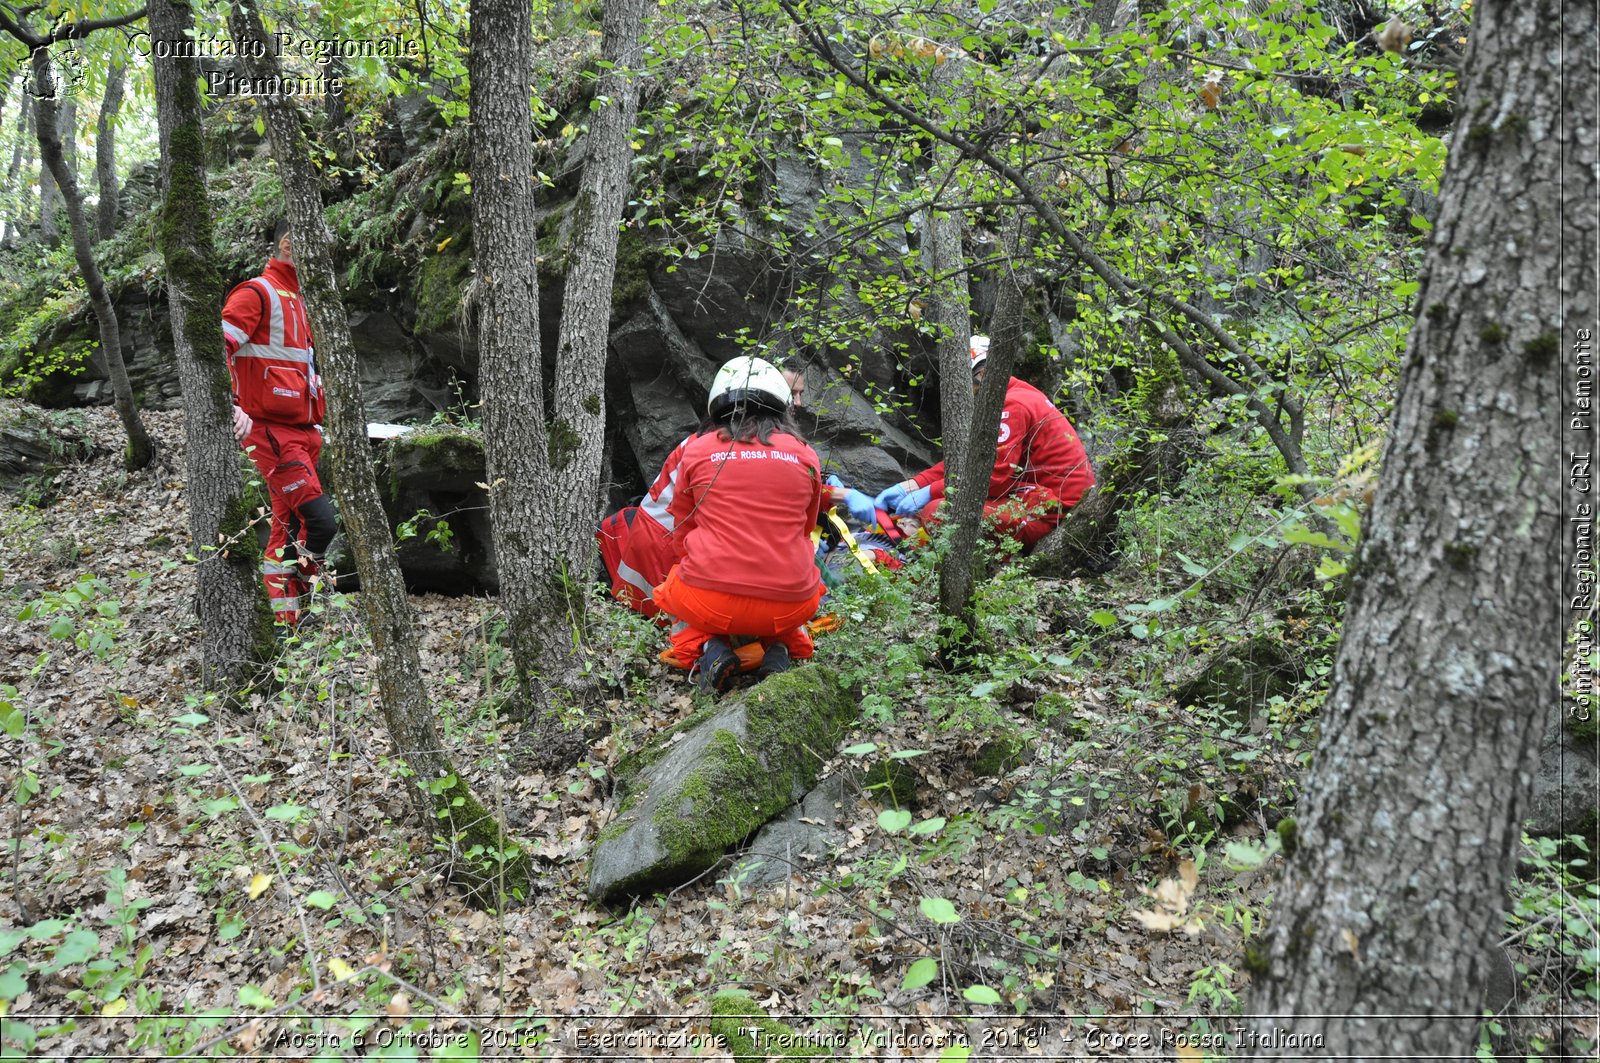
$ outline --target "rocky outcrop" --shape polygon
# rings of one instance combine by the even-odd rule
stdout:
[[[93,457],[96,448],[85,437],[61,421],[62,415],[55,415],[15,402],[0,403],[0,488],[35,503],[47,500],[51,492],[49,479],[61,466]]]
[[[854,698],[830,669],[806,664],[762,682],[728,703],[661,737],[638,756],[620,766],[614,812],[595,845],[589,864],[589,892],[595,899],[608,903],[686,882],[714,865],[724,854],[799,800],[816,780],[821,766],[859,710]]]
[[[1549,721],[1540,747],[1528,829],[1531,833],[1559,837],[1571,834],[1594,835],[1600,802],[1600,749],[1597,745],[1594,720],[1578,721],[1566,717],[1558,705],[1548,709]]]
[[[1262,719],[1272,698],[1289,696],[1303,674],[1303,666],[1282,642],[1267,636],[1256,636],[1217,652],[1195,676],[1177,687],[1173,695],[1180,706],[1212,706],[1239,725]]]

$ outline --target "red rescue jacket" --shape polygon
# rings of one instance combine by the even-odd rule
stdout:
[[[326,412],[320,377],[315,371],[309,323],[299,292],[297,273],[293,265],[272,257],[266,264],[262,275],[237,285],[230,293],[223,308],[223,330],[235,401],[253,420],[295,426],[320,424]]]
[[[781,602],[801,601],[815,594],[819,580],[810,533],[826,503],[819,459],[811,446],[786,432],[772,432],[770,444],[730,442],[714,430],[692,437],[683,450],[670,505],[673,538],[681,555],[679,578],[691,587]]]
[[[1068,507],[1075,505],[1096,481],[1092,466],[1070,420],[1039,390],[1021,379],[1009,379],[999,430],[996,459],[986,497],[993,501],[1038,485],[1049,489]],[[932,486],[934,499],[944,497],[945,465],[943,461],[912,478],[920,486]]]

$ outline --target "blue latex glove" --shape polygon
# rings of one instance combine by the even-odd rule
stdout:
[[[898,483],[882,490],[874,499],[874,505],[878,509],[892,512],[899,501],[907,496],[907,489]]]
[[[925,486],[907,493],[895,504],[894,513],[898,516],[906,517],[915,515],[932,500],[932,486]]]
[[[870,526],[876,522],[876,509],[873,497],[855,489],[847,489],[845,497],[845,503],[852,517],[863,525]]]

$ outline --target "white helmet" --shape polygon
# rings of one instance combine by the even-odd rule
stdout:
[[[971,358],[971,370],[975,373],[982,365],[988,356],[990,341],[989,336],[979,335],[972,335],[969,340],[969,351]]]
[[[714,377],[709,393],[708,412],[714,418],[738,403],[751,403],[781,412],[791,406],[792,392],[789,382],[782,372],[765,359],[751,356],[742,356],[733,359],[723,365]]]

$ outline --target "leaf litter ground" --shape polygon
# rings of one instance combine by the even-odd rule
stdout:
[[[494,913],[471,909],[449,883],[448,857],[410,819],[401,770],[373,700],[371,652],[351,599],[330,599],[315,630],[286,649],[274,685],[243,712],[196,705],[198,668],[177,413],[147,414],[169,466],[128,476],[117,469],[118,427],[109,409],[84,415],[103,456],[61,472],[51,507],[12,514],[0,548],[8,600],[0,625],[0,676],[29,722],[13,745],[12,770],[37,779],[37,794],[8,808],[9,854],[0,935],[61,920],[59,934],[22,938],[1,961],[27,964],[8,1021],[30,1027],[39,1053],[57,1058],[128,1053],[308,1057],[356,1038],[369,1051],[448,1057],[468,1033],[486,1056],[728,1057],[707,1024],[712,994],[734,988],[821,1041],[831,1056],[937,1059],[941,1053],[1068,1058],[1170,1053],[1228,1028],[1245,939],[1258,925],[1273,866],[1238,874],[1165,830],[1150,809],[1203,803],[1135,770],[1175,711],[1130,697],[1107,670],[1051,668],[990,693],[1030,748],[1022,766],[980,778],[971,766],[984,736],[930,725],[928,706],[903,703],[848,741],[910,752],[915,822],[945,821],[927,834],[885,831],[877,816],[891,801],[855,781],[837,856],[773,886],[748,889],[722,869],[627,911],[600,909],[584,896],[584,859],[604,821],[615,759],[693,711],[689,687],[655,662],[649,634],[619,639],[594,664],[613,683],[608,732],[563,773],[519,772],[520,728],[482,709],[501,661],[492,599],[416,596],[425,676],[452,760],[547,868],[533,902]],[[104,583],[87,605],[17,620],[22,605],[73,589],[90,572]],[[73,930],[94,932],[93,962],[54,965]],[[1282,786],[1288,757],[1253,774],[1252,786]],[[1246,813],[1225,834],[1259,838],[1265,822]],[[860,759],[839,755],[829,772],[858,772]],[[1044,720],[1049,700],[1071,711]]]

